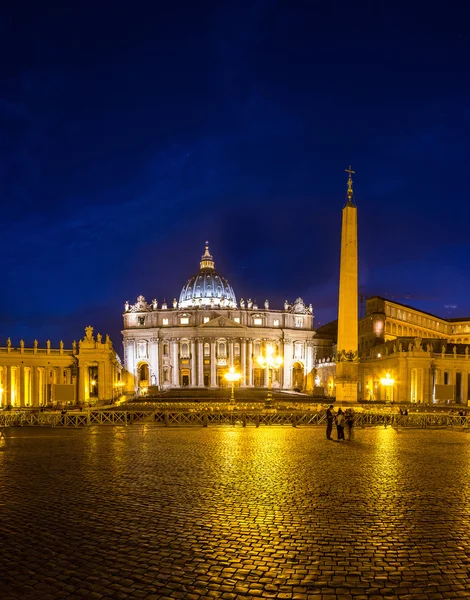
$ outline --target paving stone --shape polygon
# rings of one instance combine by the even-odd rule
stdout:
[[[470,473],[470,440],[463,431],[359,429],[354,442],[343,446],[326,442],[322,428],[249,428],[165,429],[135,426],[90,428],[85,430],[13,429],[11,437],[0,441],[0,598],[7,600],[151,599],[182,598],[188,600],[266,598],[293,600],[374,600],[434,600],[470,597]]]

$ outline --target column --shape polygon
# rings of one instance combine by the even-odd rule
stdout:
[[[284,389],[290,389],[292,386],[291,378],[293,357],[293,348],[292,341],[285,339],[283,344],[284,348],[284,371],[283,369],[284,376]]]
[[[32,396],[31,392],[32,378],[32,367],[24,367],[23,371],[24,377],[23,381],[24,381],[23,391],[24,395],[24,406],[32,406]]]
[[[204,350],[203,339],[198,338],[198,387],[204,387]]]
[[[104,361],[99,361],[98,366],[98,385],[97,394],[98,400],[108,399],[108,396],[106,388],[106,377],[104,365]]]
[[[158,338],[153,338],[150,342],[149,356],[150,368],[150,372],[149,374],[150,378],[149,385],[160,386],[159,359],[159,342]]]
[[[252,362],[253,354],[253,342],[250,338],[250,340],[248,340],[247,357],[248,379],[248,384],[247,382],[248,387],[253,387],[253,360]]]
[[[44,405],[44,367],[38,367],[36,371],[36,376],[35,381],[36,379],[37,395],[37,405],[41,406]]]
[[[22,364],[17,367],[17,387],[16,391],[17,403],[19,406],[24,407],[25,405],[24,390],[24,365]]]
[[[308,340],[306,343],[306,384],[305,386],[307,391],[312,391],[314,386],[313,373],[314,364],[313,355],[313,341]]]
[[[158,343],[158,352],[159,356],[158,367],[158,374],[160,388],[164,383],[163,368],[163,367],[164,345],[166,340],[162,340],[160,339]]]
[[[210,340],[210,376],[211,374],[210,381],[210,387],[217,387],[216,366],[216,345],[215,340]]]
[[[270,369],[271,368],[267,367],[263,370],[264,387],[267,388],[269,387],[269,383]],[[267,348],[268,344],[266,343],[265,342],[263,350],[264,356],[267,356]]]
[[[11,366],[8,365],[4,368],[6,368],[6,382],[5,405],[13,405],[12,396],[12,372]]]
[[[468,404],[468,381],[469,375],[468,371],[462,370],[462,403],[466,405]]]
[[[0,408],[2,408],[6,405],[5,400],[6,399],[5,392],[6,385],[4,382],[4,371],[5,367],[1,366],[0,367],[0,387],[3,391],[0,390]]]
[[[176,388],[180,386],[179,370],[178,347],[178,339],[172,339],[171,341],[173,352],[173,384]]]
[[[246,387],[246,350],[247,352],[246,343],[246,339],[242,337],[241,342],[241,346],[240,350],[241,354],[241,372],[242,376],[240,381],[240,385],[244,387],[245,385]]]
[[[125,366],[128,372],[132,374],[135,378],[136,373],[135,372],[135,345],[134,340],[130,339],[126,341],[127,346],[125,356]]]
[[[197,353],[196,340],[192,338],[191,343],[191,386],[196,388],[197,384]]]
[[[235,341],[231,340],[229,342],[229,367],[233,367],[234,365],[234,342]]]

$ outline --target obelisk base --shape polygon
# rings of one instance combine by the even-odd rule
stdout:
[[[350,402],[358,402],[358,362],[340,362],[336,364],[336,375],[335,379],[336,389],[336,401],[341,402],[345,401]]]

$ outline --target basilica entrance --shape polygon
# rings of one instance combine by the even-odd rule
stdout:
[[[149,383],[149,368],[147,364],[143,363],[138,367],[139,387],[148,387]]]
[[[184,387],[188,387],[190,384],[190,370],[188,369],[182,369],[181,372],[181,386]]]
[[[304,370],[302,364],[298,362],[294,362],[292,369],[292,388],[297,391],[301,391],[304,386]]]

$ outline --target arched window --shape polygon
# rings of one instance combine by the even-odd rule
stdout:
[[[204,346],[204,356],[206,357],[210,356],[210,347],[209,343],[205,343]]]
[[[237,356],[241,355],[240,354],[240,346],[237,342],[234,346],[234,354]]]
[[[254,346],[254,354],[255,356],[259,356],[260,354],[260,344],[258,341]]]
[[[218,355],[222,357],[225,357],[226,355],[226,346],[225,342],[219,342],[218,345]]]
[[[163,346],[163,354],[164,356],[168,356],[169,352],[169,344],[167,343],[166,342]]]
[[[187,342],[183,342],[181,345],[181,356],[185,358],[187,358],[189,355],[189,345]]]

